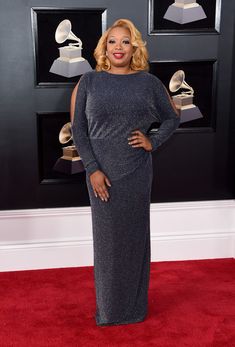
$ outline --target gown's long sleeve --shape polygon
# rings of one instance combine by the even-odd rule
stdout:
[[[77,90],[77,94],[75,104],[74,118],[71,129],[72,129],[73,140],[79,154],[81,158],[86,171],[89,176],[95,171],[100,169],[99,165],[94,155],[89,138],[88,133],[88,124],[85,110],[86,106],[86,101],[87,95],[86,90],[86,79],[84,74],[80,79],[79,85]]]
[[[149,131],[147,135],[151,143],[153,148],[152,148],[151,152],[155,151],[158,147],[166,141],[178,127],[180,122],[180,117],[175,111],[172,106],[165,88],[162,82],[157,78],[155,79],[156,85],[155,90],[156,94],[154,98],[155,102],[155,107],[157,115],[158,121],[160,120],[160,126],[158,130],[153,130]]]

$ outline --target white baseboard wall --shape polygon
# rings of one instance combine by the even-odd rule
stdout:
[[[91,214],[90,207],[79,207],[77,208],[62,208],[23,210],[0,211],[0,271],[9,271],[68,267],[93,266],[93,248]],[[151,204],[151,261],[164,261],[221,258],[235,258],[235,200],[212,200],[210,201],[182,202],[178,203],[163,203]]]

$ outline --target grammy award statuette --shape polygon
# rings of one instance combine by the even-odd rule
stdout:
[[[54,170],[70,175],[85,171],[81,158],[78,153],[74,144],[69,145],[71,146],[66,146],[62,148],[63,150],[63,156],[59,158],[54,166]],[[62,128],[59,134],[59,141],[61,144],[65,144],[72,140],[71,122],[67,122]]]
[[[170,81],[169,86],[169,90],[172,92],[176,92],[181,89],[187,90],[180,93],[172,96],[172,99],[176,107],[180,112],[180,123],[187,122],[195,119],[202,118],[203,116],[198,107],[194,104],[193,105],[194,92],[193,88],[190,86],[188,84],[185,80],[185,74],[183,70],[177,70],[173,75]]]

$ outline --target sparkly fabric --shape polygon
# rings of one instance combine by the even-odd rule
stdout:
[[[97,325],[114,325],[136,323],[144,320],[148,310],[148,295],[150,264],[150,202],[152,179],[152,159],[151,152],[147,152],[142,148],[133,148],[128,143],[128,138],[132,130],[139,129],[149,137],[155,151],[172,134],[179,124],[179,118],[172,108],[165,90],[160,80],[149,73],[141,71],[133,74],[121,75],[93,71],[85,74],[81,77],[76,98],[74,121],[72,126],[73,138],[86,170],[86,180],[91,205],[94,255],[94,267],[96,298],[96,308],[95,319]],[[102,170],[109,178],[112,186],[108,188],[110,196],[108,203],[95,196],[90,181],[90,174],[98,169]],[[157,121],[161,124],[157,132],[148,132],[150,125]]]
[[[179,117],[175,113],[170,103],[164,87],[161,81],[155,76],[147,72],[142,71],[131,74],[112,74],[104,71],[100,72],[92,71],[84,74],[80,80],[75,106],[75,115],[72,129],[74,142],[82,159],[86,170],[89,175],[100,168],[111,180],[119,179],[135,170],[149,156],[149,152],[140,147],[133,148],[128,142],[127,138],[131,135],[131,131],[138,129],[148,136],[155,151],[162,143],[166,141],[178,126],[180,121]],[[148,132],[150,125],[157,121],[161,124],[157,132]]]
[[[95,317],[97,325],[126,324],[138,321],[143,321],[147,314],[150,265],[150,201],[152,177],[152,157],[150,155],[145,162],[132,173],[125,176],[119,180],[116,180],[109,189],[110,198],[107,203],[95,197],[90,182],[88,175],[86,175],[86,179],[91,203],[93,234],[94,260],[95,287],[96,289],[96,312]]]

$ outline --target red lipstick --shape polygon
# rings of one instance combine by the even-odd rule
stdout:
[[[122,59],[124,57],[124,53],[115,53],[113,54],[116,59]]]

